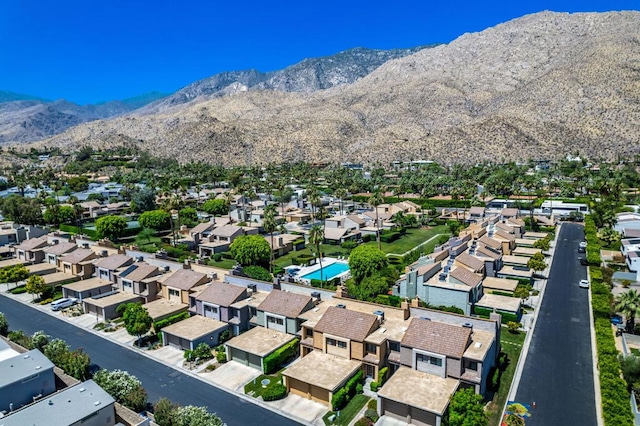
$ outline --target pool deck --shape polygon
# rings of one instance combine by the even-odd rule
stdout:
[[[305,283],[309,283],[310,279],[303,277],[320,270],[319,262],[315,264],[310,266],[305,266],[291,265],[284,268],[286,270],[294,269],[298,269],[298,270],[294,277],[298,280]],[[334,264],[339,263],[349,266],[347,260],[332,258],[322,258],[322,268],[323,270]],[[347,270],[341,273],[329,278],[325,278],[327,281],[338,277],[341,278],[349,275],[351,271]]]

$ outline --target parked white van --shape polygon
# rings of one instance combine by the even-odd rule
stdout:
[[[61,309],[69,307],[76,304],[78,299],[74,298],[61,298],[51,303],[51,308],[53,311],[57,311]]]

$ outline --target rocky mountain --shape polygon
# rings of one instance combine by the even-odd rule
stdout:
[[[164,111],[175,106],[194,101],[200,102],[240,92],[252,90],[260,90],[290,92],[311,92],[351,83],[367,75],[386,62],[412,54],[429,46],[421,46],[416,48],[384,50],[361,48],[351,49],[329,56],[307,59],[281,70],[270,72],[262,72],[255,70],[224,72],[195,82],[165,98],[150,104],[135,113],[140,114],[150,114]]]
[[[199,102],[192,102],[153,114],[128,116],[82,124],[43,142],[48,146],[62,146],[134,144],[155,153],[184,161],[199,160],[227,164],[265,163],[296,160],[388,162],[392,160],[431,159],[446,163],[471,163],[483,160],[499,161],[546,157],[557,158],[569,152],[595,157],[629,156],[640,151],[640,12],[574,13],[545,12],[525,16],[477,33],[465,34],[452,42],[387,62],[369,74],[352,83],[314,92],[246,91]]]
[[[127,99],[82,106],[65,100],[49,101],[38,97],[7,92],[0,92],[0,143],[13,142],[28,142],[42,139],[59,133],[73,126],[85,122],[113,117],[127,113],[167,95],[155,92]]]

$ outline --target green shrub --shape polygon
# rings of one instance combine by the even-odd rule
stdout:
[[[345,405],[346,405],[347,399],[347,394],[345,388],[341,388],[333,394],[331,402],[333,411],[336,411],[340,409]]]
[[[376,399],[372,399],[368,401],[367,406],[368,409],[377,410],[377,401]]]
[[[298,349],[299,339],[295,339],[290,342],[275,351],[267,356],[263,360],[263,371],[265,374],[269,374],[278,370],[285,362],[294,357],[297,353]]]
[[[262,393],[262,397],[264,401],[273,401],[278,400],[284,398],[287,394],[287,388],[281,383],[277,383],[270,386],[265,389]]]
[[[226,353],[223,351],[218,351],[216,355],[216,359],[218,363],[226,363],[227,361]]]
[[[243,268],[244,273],[250,278],[262,281],[271,282],[273,277],[269,271],[263,267],[255,265],[256,266],[247,266]]]
[[[378,414],[377,409],[370,409],[370,408],[365,411],[365,418],[366,418],[370,419],[373,423],[377,422],[378,418],[379,418]]]
[[[370,388],[372,392],[377,392],[379,386],[377,382],[376,383],[375,381],[370,383]]]
[[[384,385],[388,377],[388,367],[383,367],[381,370],[380,368],[378,382],[380,386]]]
[[[371,424],[372,424],[370,420],[364,417],[359,419],[355,422],[354,426],[371,426]]]
[[[27,291],[26,286],[23,285],[10,290],[10,293],[15,295],[20,294],[26,293]]]
[[[356,241],[350,240],[346,240],[348,241],[344,241],[341,245],[342,248],[350,250],[358,246],[358,244]]]
[[[220,253],[219,253],[222,258],[229,260],[234,260],[234,259],[230,252],[222,252]]]
[[[495,368],[495,366],[490,374],[491,380],[491,389],[495,391],[499,388],[501,375],[502,371],[500,368]]]
[[[46,298],[48,299],[44,299],[39,302],[40,305],[44,305],[49,304],[54,301],[53,300],[52,298]]]
[[[356,393],[358,394],[362,394],[364,389],[363,390],[363,385],[360,383],[358,383],[356,387]]]
[[[213,256],[213,260],[217,262],[219,262],[222,258],[222,254],[220,253],[215,253]]]
[[[164,327],[171,325],[182,320],[186,319],[190,316],[188,312],[184,312],[177,314],[167,318],[157,321],[153,323],[153,328],[157,334]]]
[[[344,387],[347,393],[348,398],[347,403],[356,393],[357,385],[362,383],[364,379],[364,374],[362,370],[358,370],[354,376],[349,379],[346,383]]]

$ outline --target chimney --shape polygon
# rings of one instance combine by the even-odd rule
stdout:
[[[406,320],[410,317],[410,306],[409,302],[406,299],[401,302],[401,306],[400,306],[403,311],[403,319]]]
[[[106,250],[102,250],[100,253],[100,257],[107,257],[108,255],[108,251]]]
[[[191,259],[185,259],[183,265],[183,269],[190,270],[191,268]]]
[[[280,235],[280,237],[278,237],[278,247],[282,247],[283,245],[283,239]]]

